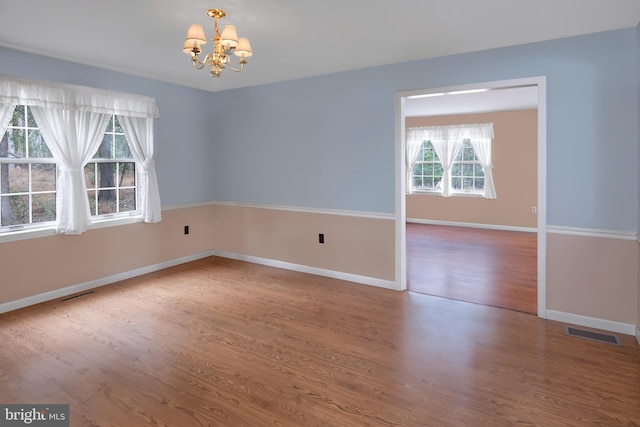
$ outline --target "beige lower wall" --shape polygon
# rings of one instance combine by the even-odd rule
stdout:
[[[385,280],[394,280],[394,221],[389,219],[377,219],[340,215],[320,214],[267,209],[209,205],[163,211],[163,220],[155,225],[139,223],[91,230],[79,236],[54,236],[10,242],[0,244],[0,304],[7,303],[72,286],[214,250],[224,251]],[[326,244],[318,244],[318,233],[325,233]],[[190,235],[183,235],[184,225],[190,225]]]
[[[633,325],[637,324],[637,316],[639,300],[638,291],[638,245],[636,241],[613,238],[583,236],[547,233],[547,309],[562,312]]]
[[[54,236],[0,244],[0,305],[73,286],[211,251],[220,251],[393,282],[395,278],[395,222],[391,219],[234,206],[209,205],[163,211],[163,221],[157,224],[136,224],[92,230],[80,236]],[[637,241],[603,237],[592,237],[547,233],[547,309],[560,312],[640,326],[640,296],[638,292],[640,253]],[[318,244],[318,233],[325,233],[325,244]],[[183,225],[190,225],[190,235],[183,235]]]
[[[216,206],[212,208],[213,232],[212,241],[215,249],[346,273],[391,281],[395,280],[395,222],[391,219],[383,219],[269,209],[226,206]],[[318,244],[318,233],[324,233],[325,244]]]

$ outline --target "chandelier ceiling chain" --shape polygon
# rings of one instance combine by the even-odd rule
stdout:
[[[189,55],[193,66],[197,69],[202,69],[206,66],[211,67],[210,71],[210,75],[217,78],[221,76],[223,69],[227,66],[231,69],[236,72],[243,70],[246,63],[246,58],[252,56],[252,50],[248,39],[244,37],[238,37],[234,25],[225,25],[221,34],[219,33],[218,24],[218,20],[226,16],[225,11],[220,9],[210,9],[205,13],[214,19],[214,26],[213,49],[211,53],[207,53],[202,61],[198,56],[202,51],[201,45],[206,44],[206,40],[202,26],[199,24],[191,24],[188,30],[183,48],[183,52]],[[231,55],[233,54],[239,57],[239,65],[236,69],[231,62]]]

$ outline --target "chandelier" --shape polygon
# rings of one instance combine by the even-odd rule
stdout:
[[[183,52],[189,55],[193,66],[197,69],[201,69],[206,66],[211,67],[210,71],[210,75],[217,78],[221,76],[223,69],[228,65],[233,71],[238,72],[242,70],[247,62],[246,58],[252,56],[252,50],[248,39],[243,37],[238,38],[234,25],[225,25],[221,35],[218,29],[218,20],[226,16],[225,10],[216,9],[210,9],[205,13],[215,20],[214,28],[215,32],[213,39],[214,43],[212,53],[207,53],[202,61],[198,56],[202,51],[201,46],[207,42],[201,24],[191,24],[188,30],[183,48]],[[240,58],[238,68],[234,68],[230,58],[233,53]]]

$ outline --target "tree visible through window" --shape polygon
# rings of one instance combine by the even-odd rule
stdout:
[[[451,178],[452,187],[454,191],[462,192],[481,193],[484,191],[484,171],[469,140],[465,140],[452,165]]]
[[[430,141],[424,141],[421,147],[413,169],[413,188],[419,190],[437,190],[440,186],[443,171],[442,166],[433,146]]]
[[[102,215],[133,211],[137,209],[136,196],[136,176],[135,163],[124,133],[118,121],[117,116],[113,115],[109,121],[102,143],[90,162],[85,167],[85,181],[87,188],[90,207],[92,215]]]
[[[451,173],[451,187],[454,193],[477,193],[482,194],[484,191],[484,183],[485,177],[483,168],[469,140],[465,140],[462,146],[458,152],[452,164]],[[413,168],[412,179],[413,190],[438,192],[442,189],[443,168],[442,164],[431,141],[425,140],[422,144]]]
[[[39,224],[56,221],[56,163],[28,106],[18,105],[13,112],[11,120],[0,142],[0,228]],[[102,143],[90,162],[85,165],[84,172],[86,186],[92,216],[123,213],[137,210],[136,179],[136,169],[134,160],[124,133],[116,115],[112,115],[108,123]]]
[[[0,142],[0,227],[5,227],[48,222],[56,220],[56,165],[32,115],[29,107],[20,104],[15,109],[7,129]]]

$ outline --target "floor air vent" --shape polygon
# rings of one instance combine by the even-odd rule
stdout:
[[[567,326],[565,328],[565,334],[570,336],[582,338],[603,343],[611,344],[615,345],[622,346],[621,342],[618,336],[585,330]]]

